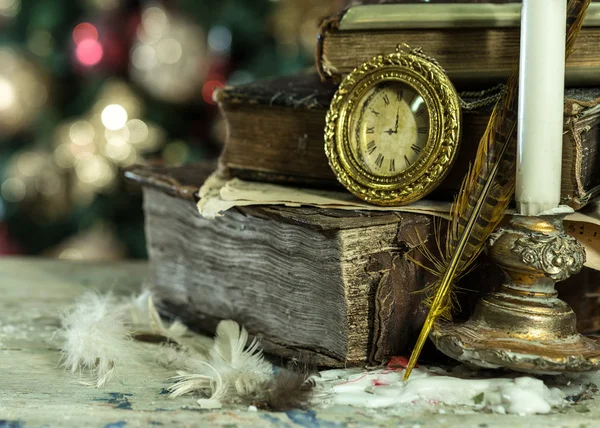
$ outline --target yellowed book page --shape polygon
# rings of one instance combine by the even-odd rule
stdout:
[[[585,266],[590,267],[596,270],[600,270],[600,201],[598,202],[593,202],[582,210],[571,214],[567,216],[564,225],[567,233],[576,238],[584,247],[586,251],[586,261]]]
[[[410,212],[434,215],[440,217],[448,218],[451,203],[445,202],[422,200],[409,205],[397,207],[382,207],[369,204],[360,200],[347,192],[330,191],[291,187],[272,184],[245,181],[235,178],[227,181],[211,176],[200,190],[201,199],[198,203],[198,208],[201,215],[207,218],[215,218],[230,208],[238,206],[259,205],[310,206],[325,208],[351,210],[362,210],[400,212]]]

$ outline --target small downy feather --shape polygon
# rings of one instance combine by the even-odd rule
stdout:
[[[185,370],[180,371],[174,379],[175,383],[168,388],[174,397],[193,392],[199,392],[205,395],[206,399],[199,399],[198,404],[202,407],[213,408],[226,401],[235,401],[252,393],[262,384],[273,376],[273,369],[271,364],[265,360],[255,338],[247,347],[248,335],[246,329],[235,322],[230,320],[220,321],[217,329],[215,341],[206,358],[190,358],[186,363]]]
[[[451,319],[454,284],[461,275],[465,273],[482,250],[487,239],[502,219],[514,192],[515,178],[517,110],[518,76],[518,67],[514,68],[502,97],[496,104],[479,145],[475,161],[464,180],[457,199],[453,205],[445,249],[439,260],[427,253],[439,278],[427,289],[432,292],[425,302],[430,306],[430,310],[410,358],[404,379],[408,379],[433,326],[438,318]],[[571,52],[586,13],[590,0],[570,0],[567,9],[567,24],[566,51],[567,55]]]
[[[119,304],[117,299],[110,294],[104,295],[89,293],[79,298],[75,304],[62,315],[62,329],[58,332],[64,337],[64,343],[61,349],[62,359],[62,365],[73,372],[83,372],[91,375],[91,382],[97,387],[101,387],[113,377],[116,368],[129,364],[139,358],[139,350],[131,339],[127,326],[127,313]]]
[[[177,320],[170,324],[165,325],[158,312],[154,304],[152,291],[146,289],[139,295],[132,298],[130,302],[129,308],[131,319],[132,328],[143,331],[152,333],[158,335],[162,335],[171,339],[176,340],[185,336],[188,332],[187,327]]]
[[[131,315],[132,335],[135,340],[146,342],[162,344],[157,355],[157,360],[160,365],[181,368],[181,360],[190,355],[197,353],[207,353],[212,344],[212,340],[191,331],[177,319],[171,323],[163,321],[154,303],[153,294],[150,290],[144,290],[140,295],[132,298],[129,305],[129,311]]]
[[[259,385],[255,392],[247,396],[247,399],[259,409],[278,412],[284,412],[289,410],[306,408],[310,402],[314,391],[315,383],[309,370],[305,369],[297,369],[293,370],[285,369],[280,369],[275,376]]]
[[[190,357],[199,357],[201,350],[208,351],[205,339],[188,331],[184,325],[176,321],[170,324],[163,321],[155,308],[150,291],[144,291],[137,297],[130,299],[118,298],[109,293],[105,295],[94,293],[87,293],[80,297],[62,316],[62,327],[58,332],[64,340],[61,350],[62,365],[73,372],[84,372],[92,376],[91,382],[97,387],[103,387],[113,376],[116,370],[133,364],[150,362],[153,356],[160,365],[180,369]],[[157,352],[150,352],[137,342],[160,344]]]

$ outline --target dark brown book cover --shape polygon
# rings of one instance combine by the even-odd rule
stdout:
[[[397,46],[403,44],[421,49],[440,63],[455,84],[482,86],[505,82],[519,54],[520,38],[520,27],[494,28],[475,28],[465,27],[443,28],[378,29],[340,30],[340,23],[351,6],[364,5],[415,3],[425,3],[418,1],[388,1],[368,0],[349,3],[343,11],[322,21],[317,39],[316,60],[317,70],[323,80],[331,79],[338,82],[356,67],[378,55],[383,55],[395,52]],[[568,86],[591,86],[600,84],[600,52],[597,48],[600,44],[600,27],[584,26],[579,34],[574,50],[566,64],[566,81]],[[509,1],[433,1],[428,3],[521,3]]]
[[[324,129],[327,110],[336,88],[331,82],[320,82],[316,74],[310,73],[261,81],[235,87],[227,87],[218,91],[216,99],[227,123],[228,137],[219,162],[234,176],[242,179],[318,187],[333,188],[340,186],[329,166],[324,150]],[[565,130],[563,148],[562,203],[577,209],[586,204],[600,189],[600,158],[597,151],[597,146],[600,139],[600,108],[593,108],[600,103],[600,89],[595,88],[567,89],[565,96]],[[491,105],[471,110],[463,109],[461,146],[455,165],[432,197],[451,198],[459,188],[470,163],[474,158],[478,144],[488,122]],[[467,102],[478,101],[477,97],[468,98],[464,97]]]

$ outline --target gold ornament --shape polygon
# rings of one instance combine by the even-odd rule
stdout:
[[[439,66],[416,51],[404,52],[400,50],[396,53],[377,57],[359,66],[343,80],[334,97],[327,115],[325,133],[325,149],[331,167],[338,179],[348,190],[365,201],[380,205],[402,205],[421,199],[435,188],[450,170],[458,150],[460,131],[460,107],[458,95],[445,73]]]
[[[137,40],[132,47],[130,57],[130,75],[133,81],[138,84],[155,97],[161,100],[176,103],[182,103],[190,101],[198,97],[201,92],[202,83],[208,70],[208,59],[205,36],[201,29],[181,16],[168,12],[164,8],[153,6],[145,9],[142,14],[142,20],[137,32]]]

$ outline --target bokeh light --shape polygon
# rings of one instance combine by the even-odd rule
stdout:
[[[93,143],[95,132],[93,127],[88,121],[82,120],[78,120],[72,124],[69,128],[69,136],[72,142],[78,145],[84,146]]]
[[[217,25],[212,27],[209,31],[207,39],[208,45],[210,49],[214,52],[219,53],[225,53],[230,51],[232,43],[232,34],[230,30],[226,27],[222,25]]]
[[[224,86],[224,83],[222,79],[212,79],[214,80],[209,80],[205,82],[202,88],[202,96],[204,101],[208,104],[212,105],[216,104],[213,98],[214,92],[215,90]]]
[[[52,36],[48,31],[42,30],[36,30],[27,38],[27,46],[30,51],[34,54],[38,56],[43,57],[47,56],[51,54],[54,47],[54,40]]]
[[[157,55],[155,48],[149,45],[139,45],[132,51],[131,58],[132,63],[134,67],[140,70],[149,70],[153,68],[158,62]]]
[[[33,177],[40,173],[44,166],[45,160],[39,153],[32,151],[27,151],[20,154],[17,159],[17,168],[20,174],[29,177]]]
[[[90,23],[84,22],[77,25],[74,29],[72,35],[73,40],[77,45],[86,40],[98,40],[98,32],[95,26]]]
[[[105,127],[110,130],[118,130],[125,126],[128,118],[127,112],[121,105],[117,104],[112,104],[105,107],[102,112],[101,117],[102,122]]]
[[[24,199],[26,195],[26,188],[25,184],[21,179],[12,177],[5,180],[0,187],[0,191],[4,199],[9,202],[18,202]]]
[[[6,110],[10,108],[15,102],[16,96],[14,87],[10,81],[2,76],[0,76],[0,110]]]
[[[179,61],[182,55],[182,48],[180,43],[176,40],[172,38],[166,38],[157,42],[156,50],[157,58],[162,62],[166,64],[174,64]]]
[[[86,3],[95,8],[99,9],[103,11],[110,11],[115,9],[119,6],[120,2],[120,0],[86,0]]]
[[[190,152],[189,146],[185,142],[180,140],[176,140],[167,144],[161,153],[166,164],[174,166],[183,164],[187,160],[189,156]]]
[[[131,48],[129,69],[132,80],[154,97],[164,101],[176,103],[185,103],[199,98],[200,88],[209,68],[209,60],[205,34],[200,27],[181,14],[175,13],[162,7],[152,6],[147,8],[142,12],[141,20],[136,32],[137,39]],[[217,29],[213,35],[214,43],[222,49],[227,39],[222,30]]]
[[[48,99],[48,83],[46,76],[35,63],[27,59],[22,52],[5,47],[0,47],[0,140],[22,131],[35,120]]]
[[[21,0],[0,0],[0,15],[7,18],[11,18],[16,16],[19,12],[21,8]]]
[[[101,45],[97,40],[91,39],[86,39],[77,44],[75,51],[76,56],[78,61],[83,65],[88,66],[93,66],[99,63],[103,56],[103,49]]]
[[[139,119],[133,119],[127,122],[126,127],[129,131],[129,141],[133,144],[138,144],[144,142],[148,136],[148,127],[145,122]]]

